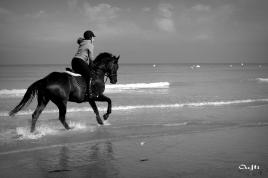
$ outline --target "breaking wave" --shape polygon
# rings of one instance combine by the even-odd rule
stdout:
[[[194,107],[199,107],[220,106],[232,105],[247,104],[268,104],[268,98],[264,98],[266,99],[251,99],[239,100],[219,101],[210,101],[186,103],[163,104],[147,105],[139,105],[119,106],[115,106],[113,107],[113,111],[125,111],[143,109],[155,109],[160,108],[158,109],[173,108]],[[69,108],[68,107],[67,112],[81,112],[92,111],[92,109],[88,107],[72,107],[74,108]],[[33,110],[27,110],[25,111],[21,111],[16,114],[17,115],[31,115],[33,112]],[[41,113],[58,113],[58,109],[52,109],[50,110],[45,110]],[[8,116],[8,112],[0,112],[0,116]],[[100,107],[99,110],[102,111],[106,111],[107,107]]]
[[[257,78],[256,80],[260,82],[267,83],[268,82],[268,78]]]
[[[26,89],[12,89],[10,90],[6,89],[2,89],[4,90],[0,90],[0,98],[7,98],[14,97],[12,98],[16,97],[20,97],[24,95],[26,91]]]
[[[170,84],[169,82],[157,82],[155,83],[142,83],[126,84],[108,85],[106,85],[105,89],[106,87],[105,93],[117,93],[131,90],[144,89],[162,89],[169,88]],[[0,98],[12,98],[21,97],[25,94],[26,90],[26,89],[4,89],[0,90]]]

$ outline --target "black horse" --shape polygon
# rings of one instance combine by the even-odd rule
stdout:
[[[102,53],[97,56],[93,62],[93,68],[92,91],[96,92],[96,97],[89,100],[87,96],[86,87],[87,86],[83,77],[81,76],[73,76],[65,72],[52,72],[47,76],[33,83],[27,90],[23,98],[17,106],[12,110],[9,113],[10,116],[14,116],[18,112],[29,104],[37,94],[37,107],[32,115],[32,119],[31,132],[34,132],[37,119],[50,100],[58,107],[59,111],[59,119],[63,125],[66,129],[70,129],[69,125],[66,123],[65,119],[67,103],[69,101],[79,103],[85,102],[89,102],[94,111],[96,115],[97,122],[101,125],[103,125],[103,122],[101,118],[95,101],[107,102],[108,104],[107,113],[103,115],[103,119],[106,121],[111,113],[111,99],[104,95],[103,94],[105,87],[105,83],[104,79],[106,75],[110,79],[110,83],[114,84],[117,83],[117,71],[119,67],[118,62],[120,56],[116,57],[109,53]]]

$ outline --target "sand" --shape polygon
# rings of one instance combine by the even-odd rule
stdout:
[[[122,139],[101,139],[76,143],[62,144],[51,146],[45,146],[30,150],[22,150],[18,152],[12,152],[1,155],[0,177],[104,177],[142,177],[146,178],[153,177],[235,177],[244,177],[250,175],[261,177],[266,177],[268,173],[268,157],[267,153],[268,147],[267,141],[265,141],[267,133],[267,127],[247,127],[245,128],[224,128],[198,132],[175,135],[149,136],[135,137],[128,136]],[[251,171],[238,169],[240,164],[255,165],[259,165],[260,169]],[[101,130],[99,134],[104,134],[105,130]]]
[[[190,108],[163,110],[138,110],[127,112],[114,111],[110,119],[111,125],[98,127],[93,114],[89,112],[69,113],[67,117],[68,122],[76,123],[74,129],[70,131],[65,131],[57,119],[57,114],[42,115],[37,127],[41,128],[38,132],[46,131],[44,135],[37,133],[37,139],[25,138],[21,139],[15,129],[10,129],[10,133],[5,131],[6,140],[1,138],[0,153],[0,178],[13,177],[27,178],[32,177],[36,178],[43,177],[92,177],[109,178],[113,177],[126,178],[131,178],[194,177],[200,178],[229,177],[246,177],[250,176],[267,177],[268,173],[268,164],[267,119],[268,111],[266,105],[254,106],[250,106]],[[28,120],[29,116],[19,116],[8,127],[12,128],[29,129]],[[239,169],[240,165],[252,166],[258,165],[258,169],[251,170]],[[6,137],[17,134],[18,138]],[[29,134],[25,136],[35,136]]]

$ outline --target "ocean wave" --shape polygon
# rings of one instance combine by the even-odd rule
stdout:
[[[242,124],[239,126],[244,127],[261,127],[268,126],[268,122],[258,122],[254,123],[248,123]]]
[[[142,109],[158,109],[173,108],[194,107],[199,107],[220,106],[233,105],[240,104],[261,103],[267,103],[268,105],[268,98],[263,98],[265,99],[251,99],[237,100],[221,101],[201,102],[183,103],[165,104],[145,105],[138,105],[120,106],[116,106],[112,107],[113,111],[126,111]],[[76,112],[85,112],[92,111],[92,109],[88,107],[72,107],[74,108],[69,108],[68,107],[67,112],[71,113]],[[33,112],[33,110],[27,110],[23,111],[21,111],[16,115],[31,115]],[[58,109],[52,109],[50,110],[45,110],[41,113],[58,113]],[[8,116],[8,112],[0,112],[0,116],[4,117]],[[105,107],[99,107],[99,110],[103,112],[108,108]]]
[[[0,98],[11,98],[20,97],[24,95],[26,91],[26,89],[13,89],[9,90],[7,89],[3,89],[1,90],[0,91]]]
[[[158,82],[154,83],[142,83],[126,84],[109,85],[106,86],[106,89],[114,90],[112,89],[121,90],[139,89],[143,89],[160,88],[169,88],[170,84],[169,82]]]
[[[256,78],[256,80],[260,82],[267,83],[268,82],[268,78]]]
[[[110,85],[106,85],[105,89],[106,87],[105,93],[120,93],[125,91],[129,92],[129,90],[149,89],[164,89],[169,88],[170,84],[169,82],[157,82],[155,83],[142,83],[124,84]],[[21,97],[25,94],[26,90],[26,89],[4,89],[0,90],[0,98],[14,98]]]

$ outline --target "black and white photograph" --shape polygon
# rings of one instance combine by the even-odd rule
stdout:
[[[0,178],[233,178],[268,177],[268,4],[268,0],[0,0]]]

